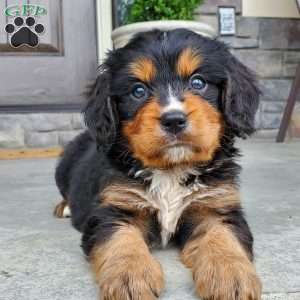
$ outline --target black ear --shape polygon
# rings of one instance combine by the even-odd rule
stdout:
[[[115,104],[112,100],[110,96],[110,85],[111,77],[109,72],[106,68],[102,66],[100,70],[100,74],[97,78],[88,95],[89,99],[87,104],[83,110],[84,118],[86,124],[96,141],[98,147],[102,146],[106,147],[111,145],[114,141],[116,136],[117,130],[117,124],[118,122]]]
[[[255,115],[258,108],[260,92],[256,78],[253,72],[252,72],[234,57],[229,53],[227,64],[227,79],[225,88],[225,92],[223,96],[223,108],[227,123],[232,131],[235,135],[244,138],[251,134],[255,131]]]

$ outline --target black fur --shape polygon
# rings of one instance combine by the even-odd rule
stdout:
[[[251,261],[253,260],[253,237],[249,227],[245,218],[241,207],[234,207],[216,211],[219,216],[223,218],[223,223],[229,225],[230,230],[232,230],[242,246],[243,246]],[[179,222],[177,232],[175,236],[175,241],[180,248],[182,249],[188,240],[192,238],[192,235],[197,226],[202,222],[201,217],[195,224],[195,220],[191,220],[187,217],[183,217]]]
[[[111,76],[104,64],[100,69],[99,68],[100,73],[96,80],[95,84],[91,88],[91,90],[88,96],[90,99],[87,104],[83,111],[85,121],[92,134],[95,138],[98,145],[108,146],[114,142],[117,132],[118,122],[118,118],[115,106],[115,102],[111,101],[110,90]]]
[[[237,208],[232,209],[228,212],[223,213],[225,215],[224,223],[230,225],[231,228],[238,239],[241,245],[243,246],[251,261],[253,261],[253,237],[243,212],[241,208],[237,206]],[[220,214],[222,214],[222,213],[221,211]]]
[[[82,246],[84,253],[88,256],[92,249],[95,244],[99,245],[109,239],[114,232],[120,227],[120,223],[125,224],[132,224],[137,216],[134,213],[111,206],[106,206],[99,208],[95,208],[90,215],[87,223],[85,224],[82,237]],[[156,216],[152,214],[152,217],[147,220],[147,224],[149,229],[145,238],[148,244],[156,244],[160,242],[160,228],[158,224]]]
[[[191,237],[194,231],[199,224],[200,223],[195,224],[190,218],[185,218],[183,217],[179,220],[176,232],[176,234],[174,237],[174,242],[178,245],[180,249],[184,249],[183,248],[187,242]]]
[[[166,94],[166,82],[170,82],[180,98],[184,82],[177,77],[172,69],[180,52],[187,47],[192,47],[199,50],[204,60],[201,66],[201,73],[208,83],[210,88],[206,94],[207,99],[218,106],[225,116],[226,124],[235,136],[244,137],[251,134],[255,130],[254,123],[260,92],[254,74],[234,57],[224,43],[204,37],[184,29],[179,29],[170,32],[166,35],[158,30],[137,35],[128,45],[123,48],[110,52],[108,58],[100,69],[100,74],[91,92],[91,98],[84,111],[86,123],[92,133],[96,137],[99,144],[103,145],[112,144],[117,136],[119,121],[131,119],[143,104],[132,100],[129,96],[131,86],[135,79],[129,76],[127,67],[129,62],[140,56],[146,56],[156,62],[157,69],[161,70],[152,84],[157,87],[154,92],[163,104]],[[215,88],[220,89],[221,99],[215,99]],[[211,93],[213,98],[209,99]]]
[[[227,79],[225,89],[223,107],[227,122],[230,128],[235,135],[244,138],[254,132],[255,128],[254,120],[255,114],[258,108],[260,91],[252,73],[249,69],[242,64],[234,57],[230,55],[227,65]]]
[[[79,157],[83,155],[91,145],[93,142],[89,132],[86,131],[78,136],[66,146],[63,153],[61,158],[58,162],[55,174],[55,178],[57,186],[64,199],[68,199],[68,194],[70,187],[70,181],[74,167],[75,167]]]
[[[56,179],[60,192],[70,203],[73,224],[76,229],[83,231],[82,246],[87,255],[95,243],[105,240],[114,232],[116,221],[128,222],[134,217],[131,213],[111,207],[99,208],[99,195],[106,185],[115,180],[124,180],[143,183],[143,178],[134,178],[135,170],[143,170],[143,164],[134,158],[121,131],[122,124],[134,117],[136,113],[146,102],[133,101],[130,95],[132,84],[136,81],[128,73],[128,63],[140,56],[150,57],[155,63],[159,71],[149,90],[164,104],[167,83],[171,84],[179,99],[186,87],[188,79],[179,78],[174,71],[176,59],[183,49],[187,47],[192,47],[198,50],[203,58],[203,62],[199,71],[207,81],[208,87],[207,94],[202,95],[205,99],[218,108],[225,118],[225,132],[221,142],[222,147],[217,151],[213,160],[206,164],[197,166],[201,172],[200,179],[206,184],[215,184],[225,181],[238,182],[239,167],[235,160],[238,155],[238,151],[234,146],[235,137],[244,137],[254,132],[254,118],[258,103],[259,92],[253,74],[235,58],[231,55],[226,45],[222,43],[196,34],[187,30],[180,29],[166,33],[156,30],[138,35],[125,47],[112,51],[101,68],[97,80],[90,93],[90,99],[83,112],[89,131],[82,134],[67,146],[56,170]],[[252,238],[241,212],[235,211],[228,214],[228,221],[234,228],[243,245],[252,253]],[[186,221],[180,229],[179,244],[183,245],[188,238],[193,226]],[[157,221],[153,218],[149,240],[154,238],[159,231]],[[192,177],[184,184],[189,184],[196,178]]]
[[[130,224],[130,221],[134,219],[134,214],[111,206],[107,206],[99,208],[95,208],[90,215],[87,223],[85,224],[84,231],[82,238],[82,247],[86,255],[88,256],[96,242],[98,244],[102,243],[111,237],[111,236],[117,229],[120,225],[120,221],[124,224]]]

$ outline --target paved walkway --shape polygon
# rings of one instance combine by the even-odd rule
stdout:
[[[41,159],[37,160],[0,161],[0,300],[96,300],[97,290],[87,264],[79,247],[80,236],[69,224],[69,220],[57,220],[52,217],[52,211],[59,198],[53,179],[55,159]],[[262,278],[264,287],[264,300],[300,300],[300,143],[284,144],[257,142],[243,142],[242,146],[245,157],[241,160],[244,166],[242,181],[242,190],[246,212],[255,237],[256,262],[258,271]],[[167,285],[162,300],[196,300],[189,272],[179,263],[176,252],[171,249],[166,251],[157,251],[155,254],[163,264],[167,281]]]

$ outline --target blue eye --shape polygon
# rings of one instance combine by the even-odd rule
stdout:
[[[134,98],[139,99],[141,99],[145,97],[147,93],[146,87],[142,84],[138,83],[139,84],[134,85],[133,90],[132,88],[131,94]]]
[[[204,79],[198,74],[195,74],[195,75],[191,77],[190,82],[191,87],[194,89],[198,90],[202,90],[206,87],[206,83]]]

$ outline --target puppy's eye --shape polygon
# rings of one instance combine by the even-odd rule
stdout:
[[[133,97],[139,100],[140,100],[146,97],[147,95],[147,89],[143,84],[139,83],[137,84],[135,84],[132,89],[131,94]]]
[[[190,84],[192,88],[198,90],[202,90],[206,87],[206,83],[204,79],[198,74],[196,74],[192,76],[190,80]]]

